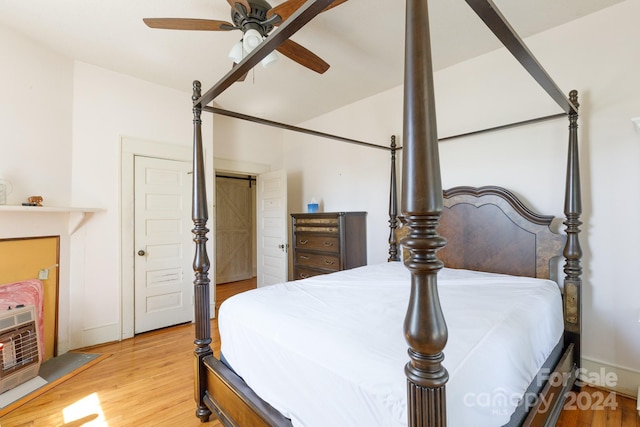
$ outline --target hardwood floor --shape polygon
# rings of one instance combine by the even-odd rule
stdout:
[[[584,387],[576,394],[567,400],[565,407],[555,427],[640,427],[640,417],[637,409],[636,400],[621,395],[617,395],[604,390],[591,387]]]
[[[0,419],[1,427],[63,426],[68,427],[80,427],[93,420],[92,425],[115,427],[177,427],[222,427],[218,421],[212,421],[202,424],[195,416],[195,406],[193,398],[193,325],[182,325],[139,335],[125,341],[84,349],[85,352],[111,354],[108,358],[11,412]],[[574,408],[568,408],[562,414],[556,427],[640,427],[640,423],[634,399],[616,396],[617,409],[606,408],[602,410],[578,409],[583,406],[577,399]],[[218,285],[216,289],[218,303],[235,294],[255,287],[255,280]],[[212,323],[212,348],[219,355],[220,343],[215,319]],[[603,392],[592,388],[585,388],[584,393],[591,393],[591,402],[597,401],[594,393]]]
[[[0,418],[0,427],[51,427],[55,426],[80,427],[91,421],[93,425],[108,427],[191,427],[222,427],[218,421],[201,423],[195,415],[195,405],[193,395],[193,353],[194,325],[182,325],[138,335],[125,341],[83,349],[84,352],[110,354],[108,358],[80,373]],[[256,287],[256,281],[251,280],[216,286],[218,305],[227,298],[239,292]],[[220,343],[217,332],[217,322],[212,320],[212,349],[219,355]]]

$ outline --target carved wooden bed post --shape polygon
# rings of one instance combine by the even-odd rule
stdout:
[[[201,119],[202,105],[196,104],[193,108],[193,121],[194,129],[193,152],[192,218],[194,223],[193,238],[195,245],[195,252],[193,264],[194,273],[195,337],[194,343],[196,347],[194,351],[195,375],[195,399],[197,404],[196,415],[203,422],[207,421],[211,413],[203,401],[207,387],[206,380],[206,371],[203,358],[212,354],[211,343],[210,318],[210,280],[208,276],[210,264],[206,248],[208,230],[206,226],[208,218],[205,181],[205,174],[201,127],[202,123]],[[201,85],[200,81],[194,81],[192,99],[195,103],[201,96]]]
[[[578,368],[580,364],[581,305],[582,268],[580,263],[582,255],[579,239],[581,221],[580,216],[582,212],[581,197],[578,140],[578,93],[575,89],[569,93],[569,99],[576,109],[569,112],[569,140],[564,212],[566,217],[565,221],[567,238],[565,247],[563,252],[565,259],[564,271],[565,275],[564,284],[564,308],[566,345],[574,342],[574,362]]]
[[[436,256],[436,251],[447,243],[436,231],[443,208],[443,198],[439,162],[429,28],[427,0],[407,0],[406,17],[403,147],[403,172],[402,210],[409,232],[401,242],[410,252],[410,257],[404,263],[411,272],[411,295],[404,325],[405,337],[409,345],[410,360],[405,369],[408,382],[408,422],[410,427],[446,427],[445,385],[448,380],[448,374],[442,363],[444,357],[443,352],[448,336],[447,328],[439,301],[437,285],[437,273],[443,266]]]
[[[396,156],[397,147],[396,142],[396,136],[392,134],[390,147],[391,151],[391,164],[390,187],[389,212],[389,226],[390,230],[389,239],[389,256],[388,261],[399,261],[400,259],[396,234],[396,230],[398,225],[397,206]]]

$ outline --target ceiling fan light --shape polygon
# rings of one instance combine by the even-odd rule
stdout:
[[[263,40],[262,36],[257,30],[253,29],[248,29],[244,34],[243,40],[243,44],[245,51],[250,52],[254,50]]]
[[[266,57],[262,59],[261,63],[264,68],[266,68],[272,64],[277,62],[279,60],[279,56],[275,50],[270,53]]]
[[[244,55],[243,48],[243,41],[239,41],[233,45],[228,55],[228,57],[234,61],[236,63],[238,63],[242,61]]]

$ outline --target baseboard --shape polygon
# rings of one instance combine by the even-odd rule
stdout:
[[[594,359],[584,357],[581,359],[583,372],[581,374],[580,379],[584,382],[598,387],[607,389],[633,398],[637,398],[640,391],[640,372],[633,369],[618,366]]]

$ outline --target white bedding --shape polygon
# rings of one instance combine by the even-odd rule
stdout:
[[[336,426],[405,426],[407,422],[405,364],[409,361],[403,331],[403,323],[410,291],[410,274],[401,262],[367,266],[303,280],[275,285],[236,295],[222,304],[218,319],[224,358],[255,392],[292,421],[295,426],[319,427]],[[520,398],[561,337],[563,329],[561,298],[558,286],[552,281],[458,270],[445,269],[439,273],[439,294],[449,332],[444,363],[450,376],[446,391],[448,425],[455,427],[501,426],[507,423]]]

